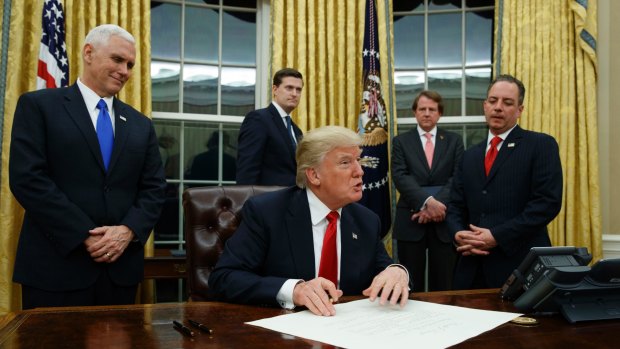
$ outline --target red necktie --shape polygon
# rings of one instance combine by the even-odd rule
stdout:
[[[434,148],[434,146],[431,139],[432,139],[432,134],[428,133],[423,134],[426,138],[425,149],[424,148],[425,152],[426,158],[430,169],[432,167],[432,163]]]
[[[502,140],[499,136],[495,136],[491,141],[491,145],[485,157],[485,171],[487,176],[489,175],[491,168],[496,157],[498,153],[497,147],[498,145]]]
[[[327,216],[328,224],[323,241],[320,263],[319,272],[318,276],[325,278],[333,282],[336,287],[338,286],[337,280],[338,274],[337,245],[336,246],[337,226],[337,222],[339,215],[337,211],[331,211]]]

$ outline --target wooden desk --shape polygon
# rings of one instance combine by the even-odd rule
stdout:
[[[244,324],[248,321],[288,313],[286,310],[219,303],[196,302],[190,303],[98,307],[43,308],[10,314],[0,321],[0,348],[35,348],[39,349],[54,348],[240,348],[333,348],[332,346]],[[571,325],[559,316],[539,318],[540,324],[535,327],[524,327],[509,323],[455,346],[457,348],[616,348],[616,336],[620,321],[609,321],[593,322]],[[511,304],[500,300],[495,289],[474,291],[437,292],[413,294],[412,299],[488,310],[515,311]],[[207,324],[215,330],[213,336],[197,332],[194,338],[185,337],[172,328],[171,320],[186,320],[190,318]]]

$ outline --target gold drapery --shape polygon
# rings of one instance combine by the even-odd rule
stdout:
[[[298,69],[304,75],[304,87],[300,103],[291,116],[303,131],[327,125],[338,125],[357,130],[359,113],[362,100],[362,52],[364,36],[365,14],[365,1],[355,0],[334,1],[330,0],[271,0],[270,46],[270,76],[281,68],[290,67]],[[393,66],[390,59],[393,55],[391,20],[392,0],[377,0],[376,3],[382,88],[381,92],[385,99],[390,129],[388,143],[389,147],[395,128],[393,112],[396,107],[392,92],[394,88],[393,81]],[[391,232],[385,239],[388,251],[391,255]]]
[[[602,241],[599,193],[596,88],[597,73],[595,44],[597,32],[596,27],[597,1],[554,0],[550,1],[524,0],[497,0],[496,5],[496,43],[495,58],[496,74],[503,73],[511,74],[523,81],[527,89],[524,112],[519,122],[523,128],[548,133],[555,137],[559,144],[564,176],[564,192],[562,208],[557,218],[549,225],[550,235],[553,245],[587,246],[596,261],[602,257]]]
[[[283,67],[297,68],[304,76],[304,91],[299,105],[293,113],[294,119],[303,131],[326,125],[338,125],[357,130],[362,94],[362,66],[361,53],[364,39],[365,1],[355,0],[338,1],[324,0],[271,0],[271,55],[271,75]],[[387,41],[391,33],[386,33],[386,11],[391,11],[391,1],[376,1],[382,84],[382,94],[387,97],[394,87],[390,85],[393,72],[389,61],[392,53]]]
[[[13,115],[18,98],[21,94],[36,89],[36,71],[41,33],[41,20],[43,3],[39,0],[12,1],[11,8],[6,83],[4,98],[5,106],[3,118],[2,157],[0,192],[0,218],[3,228],[0,237],[0,315],[20,309],[21,305],[20,286],[12,283],[12,278],[16,247],[24,211],[11,194],[8,183],[8,157]],[[120,25],[133,34],[137,42],[136,66],[133,71],[133,75],[118,97],[147,115],[151,115],[150,56],[150,0],[123,1],[119,0],[104,1],[92,0],[63,0],[66,28],[66,42],[70,65],[70,83],[75,81],[82,66],[81,51],[84,37],[90,29],[100,24],[111,23]],[[147,253],[152,254],[152,242],[147,247]],[[150,295],[143,292],[143,300],[149,300]]]

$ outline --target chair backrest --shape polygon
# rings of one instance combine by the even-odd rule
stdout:
[[[241,210],[246,200],[253,196],[264,193],[284,188],[277,186],[266,186],[235,185],[231,186],[197,187],[186,189],[183,194],[183,202],[185,221],[185,234],[187,255],[188,277],[188,291],[190,300],[212,300],[208,292],[208,278],[223,251],[226,240],[234,233],[242,221]]]

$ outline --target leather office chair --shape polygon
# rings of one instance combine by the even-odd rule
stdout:
[[[234,233],[241,222],[241,210],[246,200],[255,195],[285,188],[277,186],[267,186],[233,185],[234,186],[210,187],[196,187],[185,190],[183,194],[183,202],[185,221],[185,234],[187,255],[188,277],[188,287],[189,299],[195,301],[202,301],[214,299],[208,291],[208,278],[223,251],[226,240]]]

